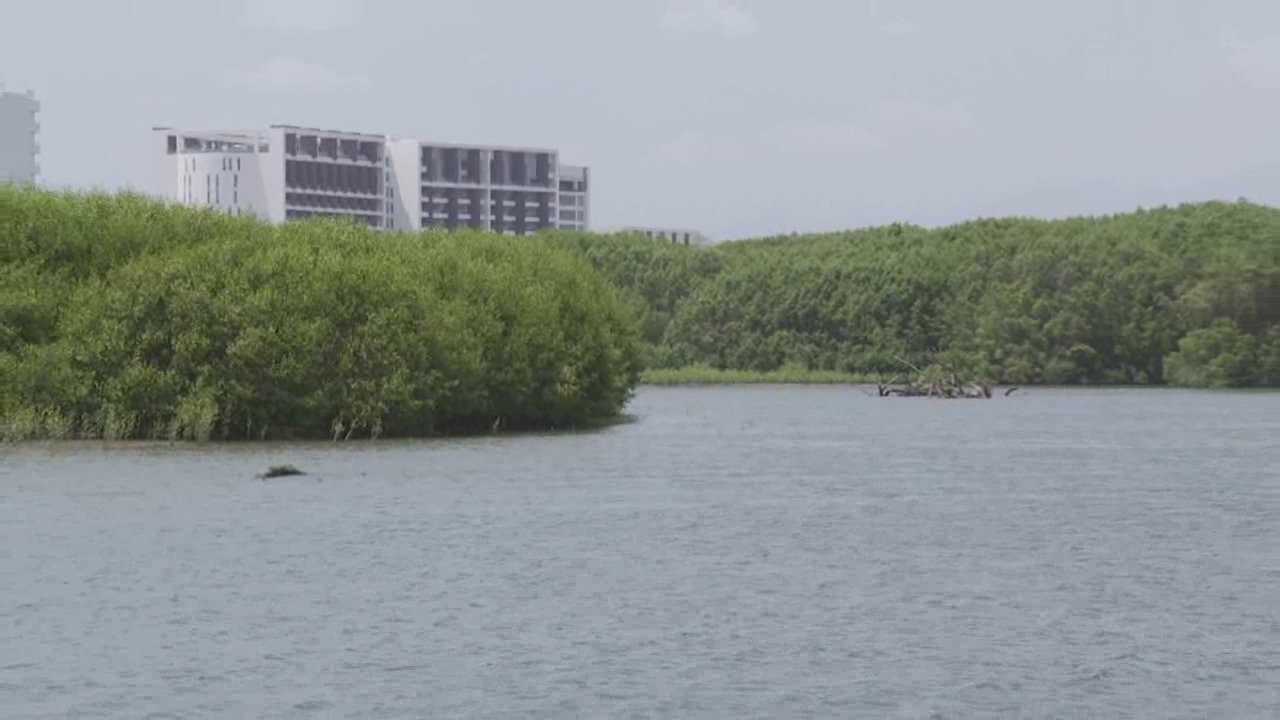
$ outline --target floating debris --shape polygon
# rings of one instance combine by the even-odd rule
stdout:
[[[256,476],[259,479],[263,479],[293,476],[301,476],[307,474],[292,465],[285,465],[279,465],[271,466]]]
[[[879,397],[925,397],[949,399],[988,399],[992,397],[992,385],[984,383],[965,382],[959,378],[955,372],[945,366],[933,365],[923,370],[900,358],[901,362],[915,371],[915,377],[899,374],[887,383],[878,385]]]

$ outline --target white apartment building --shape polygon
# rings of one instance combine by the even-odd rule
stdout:
[[[389,164],[384,136],[283,125],[274,125],[263,131],[186,131],[163,127],[154,129],[161,144],[158,168],[168,197],[189,206],[216,208],[235,215],[253,215],[272,224],[312,216],[345,216],[377,228],[390,227],[392,212],[389,185]]]
[[[235,214],[252,214],[274,223],[318,215],[354,217],[374,227],[395,230],[416,230],[428,227],[469,227],[515,235],[529,234],[544,228],[559,227],[560,173],[558,153],[552,149],[465,145],[394,139],[381,135],[276,125],[264,131],[206,132],[155,128],[163,146],[160,169],[168,197],[188,205],[214,207]],[[586,168],[568,167],[574,190],[564,194],[584,210],[575,226],[586,227]]]
[[[561,165],[560,171],[558,203],[559,207],[557,220],[559,227],[567,229],[586,230],[590,225],[589,188],[589,169],[583,166]]]
[[[626,226],[619,229],[619,232],[641,234],[651,238],[658,239],[677,244],[700,246],[712,244],[712,240],[700,231],[688,228]]]
[[[0,182],[36,183],[40,171],[38,160],[39,147],[38,142],[39,124],[36,119],[41,106],[31,91],[20,93],[7,91],[0,85]]]

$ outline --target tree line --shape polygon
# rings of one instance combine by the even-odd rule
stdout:
[[[767,238],[694,248],[628,236],[602,237],[581,233],[553,232],[549,241],[577,253],[618,287],[641,324],[647,365],[654,368],[709,367],[732,371],[765,372],[797,367],[862,376],[891,376],[910,364],[944,366],[979,381],[1018,384],[1165,384],[1202,387],[1280,387],[1280,210],[1241,201],[1189,204],[1100,217],[1044,220],[1022,218],[984,219],[933,229],[901,224],[853,231]]]
[[[382,233],[350,223],[317,220],[276,226],[152,200],[136,194],[65,193],[0,186],[0,431],[11,437],[198,438],[283,438],[409,436],[587,425],[615,416],[625,407],[645,369],[711,368],[750,374],[805,371],[885,378],[910,365],[947,367],[977,382],[1024,384],[1166,384],[1201,387],[1280,387],[1280,210],[1244,202],[1191,204],[1102,217],[1059,220],[985,219],[934,229],[901,224],[844,232],[764,238],[696,249],[633,235],[552,231],[530,239],[469,232]]]

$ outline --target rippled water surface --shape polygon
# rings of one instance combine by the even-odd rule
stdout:
[[[590,434],[368,444],[206,446],[0,445],[0,718],[847,717],[1280,718],[1280,394],[1043,390],[982,402],[870,398],[855,388],[643,389],[630,407],[637,421]],[[252,475],[272,462],[292,462],[313,475],[262,482]]]

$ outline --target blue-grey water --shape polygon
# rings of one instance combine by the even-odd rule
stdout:
[[[637,420],[596,433],[414,442],[220,446],[57,444],[0,447],[0,718],[437,718],[443,717],[864,718],[1280,718],[1280,394],[1109,390],[1037,390],[983,402],[873,398],[849,388],[643,388],[630,408]],[[276,462],[292,462],[313,475],[262,482],[253,474]]]

